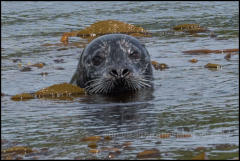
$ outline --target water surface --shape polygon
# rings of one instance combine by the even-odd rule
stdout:
[[[224,58],[225,54],[194,55],[185,55],[181,51],[197,49],[218,49],[239,48],[239,13],[238,2],[1,2],[2,6],[1,21],[1,83],[2,91],[6,96],[1,97],[1,138],[12,141],[35,148],[49,148],[49,153],[38,158],[43,159],[72,159],[76,157],[87,158],[108,158],[108,153],[89,154],[87,144],[80,141],[83,137],[96,135],[101,136],[110,135],[114,138],[109,142],[100,141],[98,149],[105,146],[116,147],[128,141],[132,143],[133,150],[122,150],[120,155],[115,156],[119,159],[135,159],[138,152],[148,149],[155,148],[161,152],[161,159],[189,159],[200,153],[196,148],[205,147],[207,156],[211,159],[215,158],[231,159],[238,156],[239,146],[239,103],[239,55],[233,55],[229,61]],[[59,43],[62,33],[74,30],[80,30],[98,21],[113,19],[144,27],[148,31],[154,33],[153,38],[140,38],[150,53],[151,59],[168,65],[169,69],[161,71],[154,71],[154,91],[141,93],[135,96],[112,98],[97,96],[83,96],[72,101],[64,100],[51,100],[35,99],[27,101],[15,102],[9,98],[13,95],[25,92],[33,92],[45,87],[58,83],[69,82],[76,68],[82,48],[73,47],[41,46],[47,43]],[[174,35],[161,33],[170,30],[173,26],[185,23],[195,23],[206,27],[217,35],[217,37],[197,37],[187,34]],[[40,69],[34,68],[28,72],[21,72],[17,63],[13,63],[13,59],[21,59],[22,66],[31,63],[43,62],[47,65]],[[221,70],[209,70],[203,66],[209,62],[223,65]],[[176,138],[174,134],[184,134],[191,134],[191,137],[181,138]],[[162,133],[172,133],[171,137],[163,139],[158,136]],[[193,58],[198,59],[197,63],[193,64],[187,61]],[[55,63],[54,59],[64,59],[64,63]],[[79,41],[82,38],[70,38],[70,42]],[[47,76],[40,75],[41,72],[49,72]],[[58,70],[58,66],[64,68],[64,70]]]

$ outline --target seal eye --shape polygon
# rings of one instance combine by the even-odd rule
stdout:
[[[93,65],[97,66],[101,64],[103,62],[104,58],[98,55],[97,55],[93,57],[92,61]]]
[[[140,55],[138,51],[134,50],[130,52],[129,57],[133,59],[139,59],[140,57]]]

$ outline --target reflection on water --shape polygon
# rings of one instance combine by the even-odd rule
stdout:
[[[239,19],[238,2],[128,2],[2,2],[1,24],[2,28],[1,43],[1,82],[2,92],[6,95],[1,97],[1,109],[2,141],[7,139],[8,143],[3,144],[3,148],[19,145],[29,146],[37,149],[48,148],[48,152],[36,154],[40,159],[73,159],[78,156],[83,159],[92,158],[108,158],[108,151],[104,151],[94,154],[88,152],[89,146],[80,140],[86,136],[102,136],[111,135],[113,140],[107,141],[102,140],[97,143],[99,149],[106,147],[112,147],[119,148],[122,152],[114,158],[119,159],[135,159],[138,152],[148,149],[155,148],[159,149],[161,153],[161,159],[190,159],[202,152],[206,152],[208,159],[232,159],[238,157],[239,145],[239,118],[238,113],[239,89],[239,54],[233,55],[227,61],[224,54],[186,55],[182,52],[187,50],[202,49],[217,50],[235,48],[239,48]],[[80,38],[71,38],[68,46],[59,45],[62,33],[82,29],[98,21],[113,19],[144,27],[148,31],[154,33],[152,38],[140,38],[141,42],[145,44],[153,60],[167,64],[169,69],[154,71],[154,90],[141,91],[135,94],[124,94],[112,97],[95,95],[84,95],[73,100],[56,100],[34,99],[27,101],[15,102],[10,99],[11,95],[26,92],[32,92],[51,85],[65,82],[69,82],[76,68],[80,54],[88,41]],[[213,37],[207,35],[195,35],[169,32],[173,26],[185,23],[195,23],[207,28],[217,36]],[[34,68],[28,72],[20,72],[19,65],[34,64],[43,61],[46,65],[42,68]],[[210,70],[203,67],[208,63],[219,64],[223,67],[219,70]],[[126,142],[131,142],[131,148],[125,150],[120,146]],[[158,137],[162,133],[172,134],[165,138]],[[198,63],[190,63],[189,59],[198,59]],[[62,63],[55,63],[55,59],[63,59]],[[177,137],[178,134],[187,134],[188,137]],[[31,160],[33,156],[29,155],[24,158]],[[43,72],[48,72],[46,76],[39,75]],[[22,62],[13,62],[19,58]]]

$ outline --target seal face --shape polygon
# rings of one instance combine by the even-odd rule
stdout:
[[[83,88],[90,94],[110,94],[122,92],[130,91],[134,92],[144,88],[152,88],[152,68],[149,54],[145,47],[134,37],[122,34],[109,34],[97,38],[87,45],[87,46],[82,53],[78,64],[77,69],[70,82],[71,83]]]

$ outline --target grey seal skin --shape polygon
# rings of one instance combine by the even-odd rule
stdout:
[[[152,71],[152,67],[149,53],[143,45],[135,38],[131,36],[122,34],[109,34],[102,36],[98,37],[88,44],[81,54],[77,69],[72,78],[70,83],[78,86],[85,89],[89,94],[110,94],[122,92],[135,92],[147,88],[153,88],[152,78],[153,80]]]

